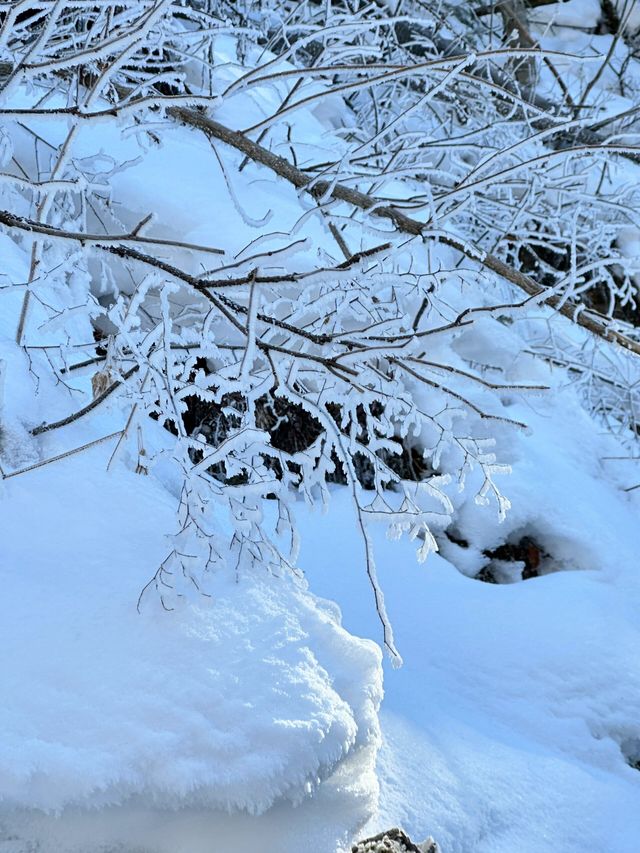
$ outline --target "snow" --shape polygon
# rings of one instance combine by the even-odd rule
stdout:
[[[2,682],[12,702],[2,708],[0,823],[7,839],[47,840],[47,851],[88,851],[101,844],[138,843],[146,850],[208,852],[211,833],[248,853],[258,832],[266,851],[293,851],[304,836],[312,850],[332,850],[373,813],[378,781],[381,800],[363,835],[399,823],[417,839],[433,834],[447,853],[537,851],[541,845],[572,853],[590,847],[610,853],[634,852],[640,827],[640,776],[626,762],[621,748],[640,736],[640,580],[636,553],[637,503],[608,480],[602,459],[613,445],[582,410],[572,390],[559,388],[524,408],[531,433],[514,438],[505,490],[515,506],[501,526],[493,509],[463,501],[457,523],[478,553],[520,531],[535,532],[554,559],[554,572],[527,581],[499,586],[478,582],[437,554],[418,566],[411,545],[376,536],[377,566],[405,666],[386,666],[381,748],[373,775],[380,693],[378,647],[353,635],[380,639],[370,588],[360,567],[362,549],[347,491],[335,486],[328,516],[310,513],[303,519],[301,565],[314,592],[339,602],[348,634],[337,623],[334,609],[287,579],[216,577],[214,600],[170,614],[149,606],[135,612],[136,596],[167,549],[159,531],[171,527],[173,499],[152,477],[104,474],[105,448],[3,483],[3,544]],[[29,535],[36,517],[44,525],[42,536]]]
[[[269,566],[211,571],[203,596],[187,573],[168,598],[141,594],[171,549],[182,479],[167,455],[168,433],[148,424],[150,472],[136,474],[130,441],[112,461],[117,438],[131,411],[131,399],[116,393],[90,416],[34,439],[29,429],[72,413],[91,399],[91,369],[63,374],[59,366],[91,355],[92,331],[82,272],[57,281],[54,266],[34,284],[26,340],[32,345],[54,347],[56,374],[47,351],[17,347],[14,339],[24,288],[29,272],[29,238],[0,234],[0,360],[5,378],[0,406],[2,467],[10,476],[0,482],[0,686],[0,853],[213,853],[227,848],[243,853],[339,853],[355,838],[399,823],[417,840],[433,834],[445,853],[531,853],[535,851],[635,853],[640,835],[640,773],[632,766],[640,751],[640,583],[637,546],[639,499],[627,450],[586,407],[569,374],[525,352],[545,330],[583,347],[586,335],[542,307],[524,322],[486,315],[448,340],[429,338],[429,357],[510,385],[533,381],[550,389],[529,394],[510,387],[491,398],[491,415],[525,423],[526,430],[451,412],[451,426],[495,441],[496,461],[467,472],[466,488],[442,481],[444,502],[425,492],[416,498],[422,508],[435,508],[432,530],[440,550],[418,565],[414,555],[421,542],[389,541],[382,526],[371,530],[379,577],[404,667],[381,661],[381,630],[364,564],[365,550],[350,490],[333,485],[326,515],[291,497],[300,522],[302,548],[295,572],[276,573]],[[155,215],[144,234],[224,247],[230,257],[295,246],[272,257],[273,268],[313,269],[321,252],[336,251],[318,214],[303,207],[295,190],[259,168],[235,169],[243,157],[216,143],[217,161],[205,136],[174,124],[153,144],[137,124],[108,119],[84,124],[74,141],[75,165],[97,184],[108,181],[120,224],[133,228],[152,211]],[[542,46],[606,55],[612,36],[585,36],[572,28],[596,26],[600,3],[572,1],[535,10]],[[331,94],[297,113],[289,131],[308,161],[339,158],[346,147],[333,131],[349,121],[343,101]],[[251,85],[215,104],[214,116],[234,127],[251,126],[279,107],[289,84]],[[505,584],[483,583],[474,576],[493,559],[485,552],[531,536],[546,552],[540,576],[521,582],[519,566],[503,566]],[[570,59],[558,64],[577,97],[601,62]],[[234,37],[220,36],[215,46],[223,84],[239,78]],[[469,304],[456,277],[443,273],[447,316],[449,322]],[[594,97],[613,112],[632,102],[614,93],[618,78],[607,70]],[[183,249],[168,253],[170,261],[195,271],[214,266],[213,254]],[[501,523],[497,499],[477,500],[489,468],[511,508]],[[69,121],[58,117],[29,123],[57,144],[65,137]],[[638,255],[638,231],[630,227],[619,233],[619,248],[632,259]],[[272,150],[290,156],[286,129],[274,125],[267,140]],[[367,226],[349,222],[352,251],[366,244]],[[444,248],[428,260],[453,270],[458,258]],[[442,397],[415,388],[426,411],[442,406]],[[480,383],[464,390],[469,400],[483,407],[486,389]],[[32,91],[17,86],[12,104],[28,106]],[[404,198],[407,185],[389,181],[385,196]],[[50,319],[64,305],[69,289],[78,309]],[[487,285],[477,300],[489,305],[498,292]],[[444,531],[450,501],[456,542]],[[390,273],[380,298],[396,298]],[[613,65],[624,63],[629,50],[620,42]],[[298,97],[325,91],[310,80]],[[99,296],[108,296],[112,282],[105,274]],[[29,160],[27,138],[15,155]],[[95,440],[90,450],[64,455]]]
[[[203,811],[262,813],[278,801],[302,801],[348,756],[356,756],[360,773],[369,770],[378,736],[376,712],[381,696],[379,649],[373,642],[355,639],[338,625],[334,608],[316,599],[291,580],[262,577],[215,577],[211,602],[198,601],[170,614],[143,601],[139,615],[135,601],[167,549],[159,531],[172,527],[173,499],[151,479],[122,472],[112,478],[103,471],[109,453],[98,447],[82,459],[74,458],[4,481],[3,520],[2,571],[3,598],[0,640],[3,650],[0,761],[0,824],[15,832],[24,809],[36,809],[50,815],[77,815],[81,824],[99,809],[131,811],[131,799],[161,812],[187,806]],[[126,836],[126,822],[114,819],[90,830]],[[373,776],[356,796],[365,800],[376,792]],[[33,824],[49,826],[41,816]],[[37,518],[38,536],[31,534]]]
[[[378,812],[367,832],[400,823],[415,839],[432,834],[447,853],[533,853],[543,848],[578,853],[586,848],[614,853],[633,853],[640,835],[640,774],[629,766],[624,753],[640,733],[640,580],[636,548],[638,502],[618,491],[604,465],[612,446],[579,406],[572,390],[555,387],[554,392],[517,413],[527,420],[531,433],[517,436],[510,457],[512,472],[502,487],[514,505],[503,524],[497,524],[495,511],[465,500],[456,517],[458,528],[469,540],[470,548],[451,547],[447,555],[458,565],[432,554],[424,566],[414,564],[410,547],[378,537],[375,543],[380,580],[404,665],[401,670],[385,667],[385,697],[381,717],[383,744],[377,763],[382,793]],[[301,563],[314,591],[333,594],[342,609],[345,627],[358,635],[375,637],[379,630],[371,614],[370,592],[360,573],[345,565],[342,571],[329,572],[321,554],[325,526],[313,517],[304,525]],[[552,572],[523,582],[497,585],[476,581],[462,560],[524,533],[534,534],[552,556]],[[350,509],[345,494],[332,494],[331,543],[338,553],[356,553],[360,546],[347,519]]]
[[[584,30],[596,27],[601,16],[601,8],[599,0],[563,0],[563,2],[551,3],[537,7],[529,12],[529,21],[538,26],[551,26],[583,29]],[[571,33],[566,34],[569,38]]]

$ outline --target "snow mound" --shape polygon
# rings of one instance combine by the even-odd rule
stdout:
[[[149,811],[191,809],[261,813],[280,801],[300,802],[348,756],[368,751],[370,766],[378,741],[377,709],[381,699],[380,651],[374,643],[352,637],[340,626],[336,608],[311,596],[294,580],[261,574],[212,578],[212,599],[201,597],[178,611],[166,612],[156,603],[136,611],[137,596],[168,549],[159,531],[172,529],[173,499],[151,478],[126,473],[104,474],[108,452],[99,447],[80,457],[74,457],[4,481],[0,576],[3,591],[0,624],[2,704],[0,711],[0,825],[9,835],[18,826],[46,826],[45,839],[60,816],[72,815],[82,824],[93,811],[99,824],[110,814],[110,839],[119,822],[113,816]],[[357,800],[370,802],[377,792],[374,775],[359,787]]]

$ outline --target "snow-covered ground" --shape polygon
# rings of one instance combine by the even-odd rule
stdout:
[[[628,764],[640,747],[640,567],[637,550],[638,504],[611,484],[606,469],[607,446],[569,394],[557,393],[553,401],[537,402],[527,415],[533,433],[520,439],[514,453],[513,472],[504,487],[515,507],[502,526],[495,522],[495,513],[485,507],[467,506],[461,529],[484,548],[529,532],[553,555],[545,575],[520,582],[496,585],[469,578],[439,555],[431,555],[425,565],[416,565],[409,546],[379,538],[376,544],[380,577],[404,665],[401,669],[387,668],[381,718],[383,741],[377,765],[382,797],[371,831],[399,823],[417,839],[432,834],[446,851],[484,853],[531,853],[542,850],[630,853],[637,850],[640,833],[640,773]],[[357,565],[359,545],[344,494],[333,494],[334,507],[326,519],[308,518],[304,528],[301,562],[315,592],[333,595],[342,607],[345,627],[362,636],[377,636],[370,591]]]

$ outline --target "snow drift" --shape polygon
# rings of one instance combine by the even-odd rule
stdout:
[[[310,596],[296,581],[265,576],[217,577],[211,597],[169,613],[151,606],[138,613],[134,602],[166,545],[157,531],[170,526],[173,500],[151,479],[123,473],[113,478],[99,471],[108,456],[99,447],[83,460],[73,459],[5,482],[3,497],[1,663],[0,822],[6,838],[54,838],[58,826],[78,824],[78,850],[98,849],[101,843],[131,840],[131,825],[164,811],[166,822],[180,821],[180,808],[200,809],[200,822],[219,831],[226,821],[218,812],[262,813],[279,801],[301,802],[348,757],[357,756],[358,779],[352,829],[366,816],[377,787],[370,768],[378,740],[377,709],[381,698],[380,653],[376,644],[349,636],[340,626],[336,608]],[[289,849],[281,840],[273,851]]]

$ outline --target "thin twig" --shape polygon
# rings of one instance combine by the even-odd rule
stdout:
[[[79,419],[94,409],[98,406],[131,376],[139,370],[139,365],[136,365],[124,373],[122,379],[115,381],[99,395],[83,408],[72,414],[58,421],[48,423],[44,423],[31,430],[31,435],[36,436],[44,433],[67,425]]]
[[[11,471],[5,474],[0,467],[2,479],[8,479],[12,477],[20,475],[39,468],[81,452],[91,447],[104,442],[110,439],[121,435],[122,431],[120,430],[94,440],[83,445],[73,449],[17,470]]]

